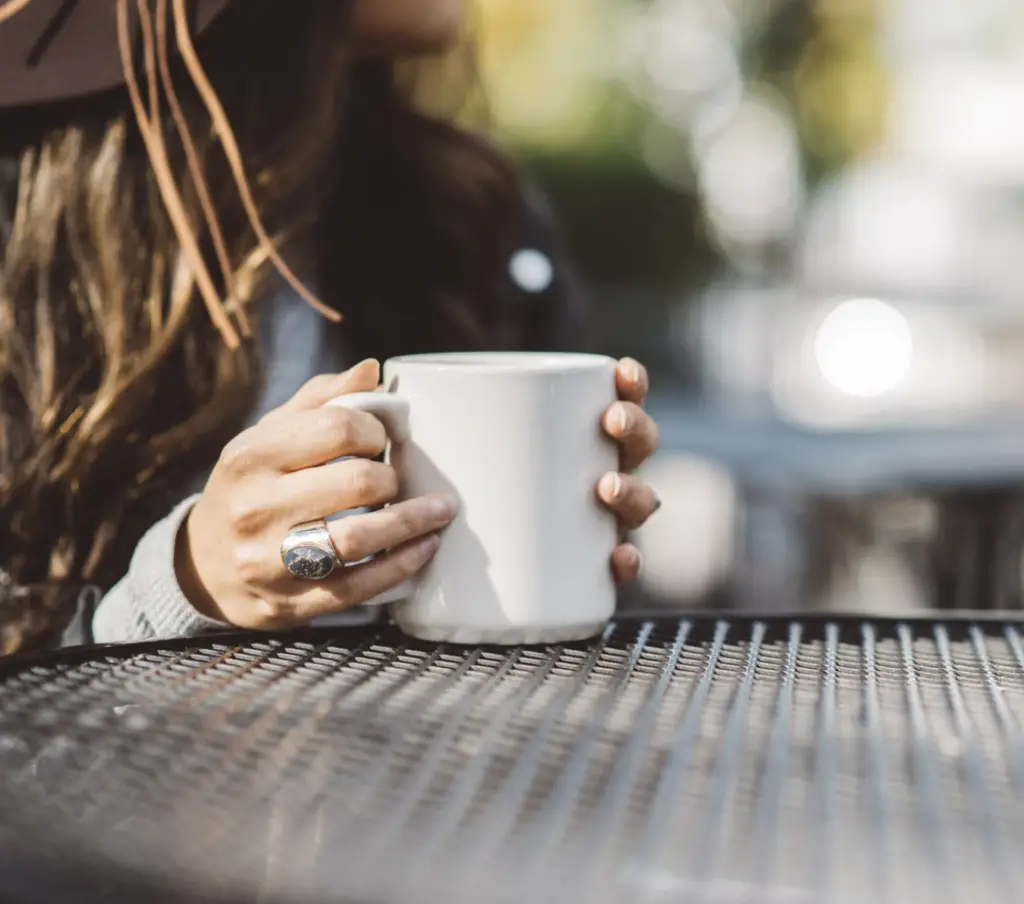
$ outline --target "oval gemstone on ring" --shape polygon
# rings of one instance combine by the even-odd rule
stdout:
[[[284,557],[284,564],[291,574],[302,579],[317,580],[322,580],[331,574],[335,568],[335,562],[333,557],[323,550],[313,547],[298,547],[289,551]]]

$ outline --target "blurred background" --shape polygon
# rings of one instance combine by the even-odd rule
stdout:
[[[1018,0],[478,0],[483,72],[497,130],[551,199],[594,298],[591,348],[638,357],[650,367],[664,450],[647,471],[667,504],[640,536],[647,576],[627,605],[894,611],[936,607],[1021,608],[1024,602],[1024,297],[1024,5]]]

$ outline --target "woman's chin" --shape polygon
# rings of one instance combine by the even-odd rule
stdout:
[[[357,5],[352,26],[352,43],[355,54],[361,57],[402,57],[437,54],[454,48],[463,36],[464,19],[461,0],[411,0],[414,5],[409,13],[400,15],[393,5],[390,12],[381,12],[381,5],[367,6],[364,0]],[[400,0],[409,4],[410,0]]]

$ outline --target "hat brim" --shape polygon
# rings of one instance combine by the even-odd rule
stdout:
[[[107,90],[123,84],[124,78],[119,49],[115,0],[32,0],[27,7],[0,26],[0,107],[26,106],[72,99]],[[203,32],[231,0],[192,0],[190,7],[196,33]],[[138,26],[136,6],[131,3],[132,34]]]

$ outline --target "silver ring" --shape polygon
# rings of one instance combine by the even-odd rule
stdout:
[[[345,564],[336,551],[325,521],[321,520],[299,524],[288,533],[281,545],[281,557],[286,568],[293,576],[301,579],[317,581],[325,579]]]

